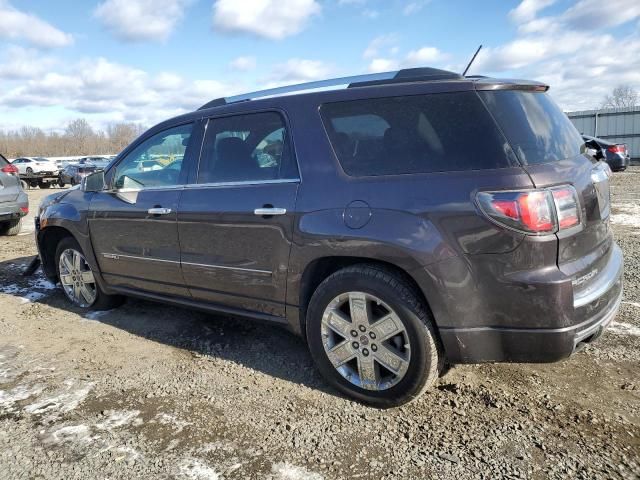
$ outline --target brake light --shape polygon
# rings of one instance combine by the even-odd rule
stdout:
[[[482,212],[494,221],[502,225],[525,233],[538,235],[552,233],[578,225],[580,222],[578,197],[574,187],[566,185],[558,188],[539,190],[500,192],[479,192],[476,197]]]
[[[26,207],[20,207],[20,209],[24,214],[28,214],[29,213],[29,209],[28,206]]]
[[[18,174],[18,169],[15,165],[9,164],[7,164],[7,165],[1,168],[0,169],[1,172],[11,174]]]
[[[624,154],[625,152],[625,146],[623,145],[612,145],[608,147],[607,146],[607,150],[612,153],[619,154]]]

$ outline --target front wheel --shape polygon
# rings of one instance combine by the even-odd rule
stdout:
[[[26,174],[30,176],[33,175],[34,172],[32,168],[31,167],[27,167],[26,170]]]
[[[404,278],[395,272],[381,267],[365,265],[356,265],[336,272],[325,280],[314,293],[307,312],[307,339],[312,356],[318,369],[330,384],[348,395],[371,405],[384,408],[402,405],[415,399],[437,380],[441,365],[441,357],[431,315],[416,289]]]
[[[59,242],[56,251],[56,263],[58,276],[63,290],[68,299],[75,305],[82,308],[90,308],[96,310],[106,310],[114,308],[122,303],[122,297],[105,294],[96,281],[92,270],[87,262],[80,246],[74,238],[66,237]]]

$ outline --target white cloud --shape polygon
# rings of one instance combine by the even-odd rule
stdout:
[[[514,9],[509,12],[509,15],[512,20],[517,23],[523,23],[528,22],[534,19],[539,11],[553,4],[557,0],[522,0],[520,4]]]
[[[216,29],[226,32],[232,32],[249,33],[261,37],[271,39],[282,39],[297,34],[303,30],[311,17],[319,14],[321,10],[320,4],[315,0],[217,0],[213,6],[213,24]]]
[[[403,15],[408,16],[418,13],[421,10],[429,3],[429,0],[420,0],[416,1],[412,1],[406,4],[402,10]]]
[[[628,22],[640,17],[640,2],[637,0],[608,0],[604,2],[601,0],[580,0],[565,12],[561,20],[574,28],[589,29],[607,28],[620,25]]]
[[[256,68],[257,61],[255,57],[251,56],[241,56],[232,60],[229,64],[232,70],[242,72],[246,72],[252,70]]]
[[[52,57],[42,55],[38,50],[31,48],[25,48],[11,44],[0,58],[0,78],[8,80],[18,80],[34,78],[42,75],[56,63]]]
[[[385,34],[374,38],[369,44],[363,53],[363,57],[366,59],[373,58],[379,55],[380,50],[387,48],[393,48],[397,42],[397,36],[394,34]]]
[[[417,50],[409,52],[404,62],[405,66],[430,66],[437,62],[439,62],[446,57],[438,48],[432,47],[423,47]]]
[[[0,37],[16,40],[23,39],[35,46],[42,48],[52,48],[68,46],[73,43],[73,36],[58,29],[47,22],[32,14],[26,13],[19,10],[14,7],[6,0],[0,0],[0,18],[2,21],[0,27]]]
[[[126,41],[166,41],[177,25],[183,19],[186,8],[193,0],[105,0],[96,7],[94,14],[103,24],[119,38]]]
[[[370,63],[367,70],[371,73],[377,73],[398,70],[400,67],[398,61],[394,59],[382,58],[374,58]]]
[[[293,58],[282,64],[275,65],[271,74],[269,86],[275,86],[285,84],[296,84],[329,78],[334,68],[322,61],[306,59]]]
[[[391,49],[391,53],[395,56],[387,57],[377,57],[372,60],[368,67],[369,72],[374,73],[397,70],[402,68],[423,67],[436,67],[450,56],[442,52],[437,47],[425,46],[418,49],[411,51],[402,58],[398,58],[394,55],[397,54],[397,48]]]

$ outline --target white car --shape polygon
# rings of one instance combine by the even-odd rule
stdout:
[[[40,157],[22,157],[14,160],[12,163],[18,170],[19,174],[24,174],[28,175],[37,174],[48,174],[55,175],[58,173],[59,169],[58,165],[53,161]]]

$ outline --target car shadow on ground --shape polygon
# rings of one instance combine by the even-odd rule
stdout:
[[[140,337],[190,352],[195,356],[206,356],[230,361],[274,377],[319,390],[332,395],[342,397],[339,393],[327,386],[314,367],[306,346],[303,340],[281,327],[240,318],[211,314],[130,298],[121,307],[103,312],[82,310],[71,305],[60,288],[47,281],[40,268],[31,276],[23,276],[22,272],[34,257],[24,257],[0,262],[0,292],[18,297],[25,303],[38,303],[79,315],[83,322],[95,321],[118,328]]]

